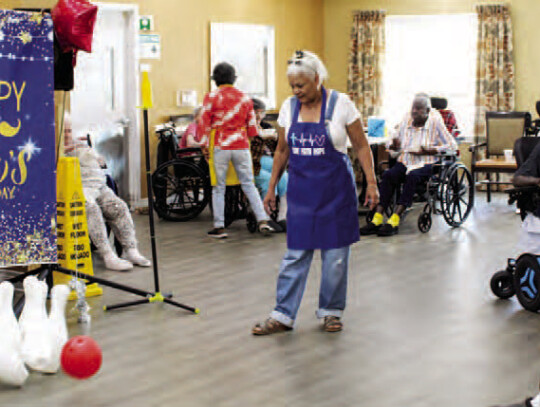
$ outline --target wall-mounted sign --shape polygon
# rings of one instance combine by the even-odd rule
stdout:
[[[177,93],[177,106],[180,107],[196,107],[197,105],[197,91],[195,90],[178,90]]]
[[[160,59],[161,55],[161,40],[159,34],[139,34],[139,55],[140,59]]]
[[[153,31],[154,29],[154,23],[153,16],[147,15],[143,16],[139,16],[139,30],[142,31]]]

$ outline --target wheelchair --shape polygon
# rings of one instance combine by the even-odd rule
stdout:
[[[524,309],[534,312],[540,311],[540,256],[526,252],[516,259],[508,258],[506,269],[498,271],[491,277],[490,286],[493,294],[502,299],[508,299],[515,295]],[[526,186],[511,189],[506,191],[509,195],[508,204],[516,203],[520,213],[522,222],[528,214],[536,213],[540,207],[540,186]],[[517,140],[514,147],[518,168],[526,160],[529,154],[540,140],[538,137],[524,137]]]
[[[453,228],[461,226],[466,220],[470,214],[474,205],[474,187],[472,175],[465,165],[459,161],[458,154],[447,152],[437,154],[437,161],[433,166],[433,173],[426,183],[418,186],[412,203],[424,203],[424,207],[417,221],[418,229],[423,233],[427,233],[432,228],[432,215],[442,215],[446,223]],[[388,217],[394,212],[400,193],[399,188],[395,192],[385,213]],[[368,223],[372,219],[374,212],[370,211],[366,217]]]
[[[516,259],[510,258],[507,261],[507,265],[506,269],[498,271],[493,275],[490,281],[490,286],[493,294],[502,299],[508,299],[515,295],[524,309],[534,312],[540,311],[540,256],[529,253],[524,253]],[[540,207],[540,188],[536,186],[529,187],[521,187],[508,190],[509,196],[509,204],[517,203],[517,206],[520,210],[521,219],[524,220],[528,213],[532,213]]]
[[[157,167],[152,176],[152,182],[154,198],[154,208],[158,216],[162,219],[177,222],[182,222],[190,220],[196,217],[203,211],[210,201],[211,191],[208,166],[200,148],[193,148],[179,149],[175,128],[171,126],[164,126],[156,130],[157,135],[159,139],[157,153]]]
[[[200,148],[189,148],[179,149],[176,129],[172,126],[166,125],[157,129],[156,133],[159,139],[157,154],[157,168],[152,175],[152,180],[154,199],[154,208],[159,217],[169,221],[182,222],[190,220],[198,216],[209,204],[212,208],[210,173],[208,164]],[[248,231],[252,233],[256,232],[258,224],[240,185],[228,185],[225,191],[225,228],[236,220],[245,219]]]

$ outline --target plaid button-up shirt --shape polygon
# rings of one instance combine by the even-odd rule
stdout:
[[[447,129],[440,114],[430,111],[428,118],[422,127],[414,127],[412,119],[409,114],[400,124],[395,137],[401,141],[401,153],[399,156],[398,161],[402,163],[406,166],[408,171],[420,168],[427,164],[432,164],[437,161],[437,157],[430,155],[422,155],[410,154],[421,150],[421,147],[428,148],[436,148],[439,152],[446,151],[456,151],[458,147],[456,142]]]

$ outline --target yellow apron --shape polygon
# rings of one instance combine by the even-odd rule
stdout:
[[[214,151],[214,142],[216,131],[216,129],[212,129],[210,133],[209,148],[209,165],[211,185],[216,187],[217,183],[217,180],[214,165],[213,159]],[[226,186],[239,185],[240,182],[235,171],[234,167],[230,161],[229,166],[227,173],[226,180]]]

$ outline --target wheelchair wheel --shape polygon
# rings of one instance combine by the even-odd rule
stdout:
[[[521,305],[527,310],[534,312],[540,311],[540,266],[538,261],[538,257],[531,254],[523,254],[517,259],[513,279],[513,284],[516,290],[516,295]]]
[[[162,165],[156,170],[152,176],[153,189],[154,195],[154,207],[159,217],[167,220],[180,222],[192,219],[201,213],[208,203],[210,198],[211,191],[208,176],[202,171],[200,167],[190,162],[182,160],[172,160]]]
[[[431,228],[432,224],[432,218],[430,213],[424,212],[422,213],[421,213],[418,219],[418,226],[419,230],[423,233],[427,233]]]
[[[458,227],[466,220],[470,213],[474,204],[474,188],[472,175],[464,165],[457,164],[448,170],[442,182],[444,183],[441,194],[441,207],[443,216],[447,224],[452,227]]]
[[[495,273],[492,277],[490,281],[490,286],[492,291],[494,295],[501,299],[506,299],[510,298],[515,294],[515,290],[512,273],[506,270],[502,270]]]
[[[246,216],[246,226],[249,232],[254,234],[257,230],[258,223],[254,213],[250,210],[249,210]]]
[[[225,219],[225,227],[227,227],[236,220],[246,218],[247,213],[247,209],[246,200],[242,190],[238,184],[233,186],[227,186],[225,193],[225,211],[224,215]]]

